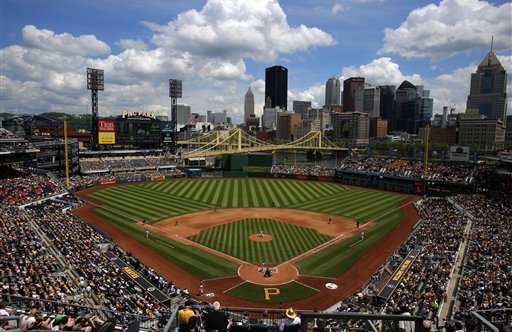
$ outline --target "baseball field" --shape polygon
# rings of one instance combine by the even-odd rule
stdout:
[[[78,193],[91,204],[74,211],[81,217],[105,230],[122,246],[181,286],[189,288],[193,294],[201,281],[205,286],[205,296],[219,299],[230,305],[262,306],[262,303],[295,303],[302,308],[322,308],[322,301],[339,300],[340,291],[357,290],[365,280],[355,280],[371,277],[378,265],[409,232],[417,217],[410,205],[414,198],[399,194],[340,185],[334,183],[244,178],[240,179],[177,180],[98,187]],[[368,266],[358,267],[366,258]],[[262,275],[269,268],[270,276]],[[313,305],[308,299],[318,299]],[[348,273],[354,278],[346,279]]]

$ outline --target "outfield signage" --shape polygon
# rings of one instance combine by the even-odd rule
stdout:
[[[469,161],[469,147],[467,146],[450,146],[450,160],[453,161]]]
[[[101,180],[100,183],[102,185],[114,184],[118,181],[115,179],[109,179],[107,180]]]
[[[116,256],[116,255],[109,251],[104,254],[127,275],[133,280],[141,287],[161,303],[164,303],[170,299],[167,296],[148,281],[144,278],[136,271],[130,266]]]
[[[98,120],[98,131],[101,132],[115,132],[115,120]]]
[[[115,143],[115,132],[98,132],[99,144],[110,145],[116,144]]]
[[[412,249],[409,253],[405,259],[403,260],[401,264],[388,281],[384,287],[383,287],[378,295],[381,298],[387,300],[390,298],[398,284],[399,284],[406,274],[419,254],[420,250],[418,249]]]
[[[129,118],[133,117],[144,118],[156,119],[156,113],[153,111],[141,111],[127,110],[123,110],[122,113],[122,118]]]

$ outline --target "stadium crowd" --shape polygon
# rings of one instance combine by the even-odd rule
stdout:
[[[152,168],[172,165],[176,165],[176,161],[174,157],[164,156],[129,156],[125,157],[112,157],[90,158],[80,158],[80,164],[83,172],[102,170],[114,171],[118,169],[123,169]]]
[[[396,159],[387,159],[371,157],[357,156],[351,156],[342,162],[338,169],[366,173],[373,173],[404,178],[417,179],[422,179],[424,170],[422,161]],[[472,174],[475,167],[471,164],[451,163],[439,163],[433,162],[428,164],[428,171],[429,179],[452,183],[466,183],[471,180]]]
[[[276,174],[290,174],[308,176],[327,176],[334,177],[334,169],[317,166],[297,165],[293,165],[277,164],[272,167],[271,173]]]
[[[398,249],[398,253],[403,257],[407,256],[410,250],[416,248],[422,251],[416,259],[402,281],[395,290],[390,300],[390,304],[394,307],[392,311],[398,308],[402,311],[409,310],[412,314],[416,314],[430,319],[434,318],[441,303],[446,300],[448,282],[451,278],[452,268],[455,263],[456,253],[464,236],[467,218],[451,204],[444,199],[431,199],[427,198],[422,201],[423,219],[413,233]]]
[[[470,310],[478,309],[507,308],[512,307],[512,257],[510,229],[512,218],[512,197],[493,193],[491,197],[481,194],[460,194],[452,197],[454,201],[472,214],[474,218],[473,225],[470,235],[467,255],[465,261],[457,299],[459,304],[456,316],[466,316]]]
[[[38,309],[53,310],[52,306],[35,300],[53,300],[82,305],[100,305],[106,309],[157,318],[167,316],[169,308],[155,299],[139,286],[108,258],[103,254],[103,250],[110,250],[123,260],[133,264],[140,273],[155,286],[170,297],[183,293],[172,282],[168,282],[156,272],[139,262],[121,249],[108,238],[69,212],[69,206],[76,206],[80,202],[73,196],[53,197],[38,203],[31,204],[22,209],[16,205],[59,193],[62,187],[49,177],[32,175],[9,181],[11,191],[3,194],[0,209],[0,251],[2,255],[0,262],[0,286],[3,301],[19,296],[33,299],[32,305],[37,303]],[[44,194],[27,194],[18,199],[12,199],[12,193],[21,192],[27,187],[27,182],[33,186],[36,184],[44,188]],[[43,184],[52,184],[48,188]]]
[[[65,258],[65,262],[76,271],[79,276],[79,286],[82,292],[93,292],[103,306],[110,310],[121,311],[150,316],[160,316],[165,308],[149,295],[144,293],[137,284],[100,251],[98,245],[106,243],[113,246],[110,240],[101,235],[80,219],[69,212],[62,212],[63,205],[49,201],[42,204],[34,205],[27,208],[28,215],[35,220],[58,251]]]
[[[38,175],[25,170],[15,170],[11,168],[1,168],[0,179],[0,202],[3,205],[17,205],[41,199],[55,194],[64,191],[59,183],[46,175]]]
[[[124,179],[130,182],[135,182],[144,181],[155,176],[161,176],[184,177],[185,173],[177,168],[166,168],[146,170],[120,171],[115,173],[111,172],[101,173],[79,174],[73,175],[69,178],[70,184],[70,188],[81,188],[86,187],[103,182],[107,182],[119,179]]]

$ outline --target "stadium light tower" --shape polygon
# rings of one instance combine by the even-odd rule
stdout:
[[[87,89],[91,90],[92,117],[91,138],[91,148],[95,151],[98,147],[98,90],[104,91],[104,70],[101,69],[87,68]]]
[[[176,154],[177,150],[177,98],[182,98],[182,81],[174,79],[169,79],[169,96],[171,99],[171,131],[172,129],[171,138],[171,143],[170,150],[172,154]]]

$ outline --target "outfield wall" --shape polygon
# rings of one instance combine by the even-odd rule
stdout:
[[[408,179],[386,176],[376,173],[364,173],[345,170],[336,170],[335,177],[335,181],[340,183],[352,185],[372,188],[389,191],[399,192],[409,194],[414,194],[418,195],[423,193],[423,181],[412,179]]]

